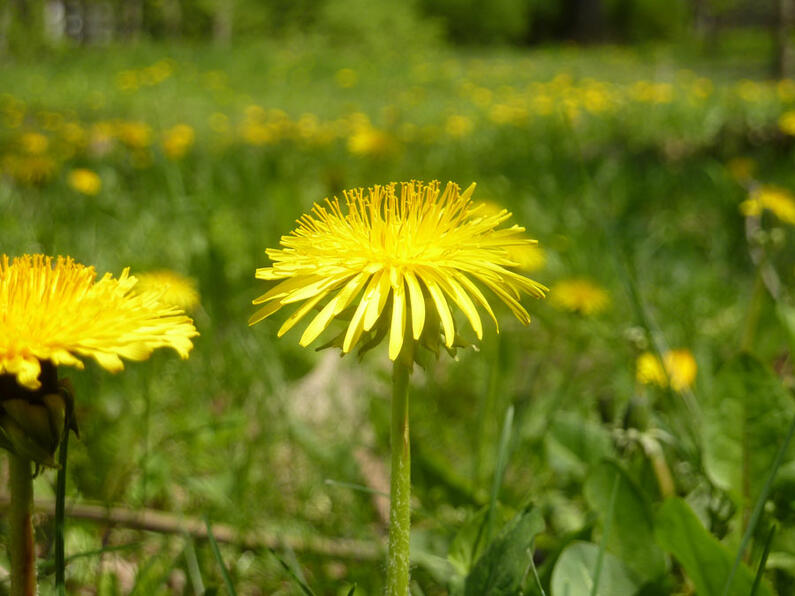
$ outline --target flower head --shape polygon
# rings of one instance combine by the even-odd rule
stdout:
[[[196,307],[199,303],[199,295],[196,288],[196,283],[193,279],[187,278],[173,271],[167,270],[161,270],[136,274],[138,282],[136,290],[141,293],[153,292],[159,294],[162,303],[189,311]]]
[[[164,133],[162,143],[165,154],[172,160],[177,160],[183,157],[193,145],[195,141],[195,132],[193,128],[186,124],[178,124]]]
[[[597,314],[604,311],[610,304],[610,296],[606,290],[587,279],[576,278],[559,281],[550,289],[550,300],[552,304],[559,308],[588,316]]]
[[[297,229],[280,239],[282,248],[266,251],[273,265],[256,270],[257,279],[281,281],[253,302],[262,305],[249,321],[252,325],[290,304],[303,303],[282,326],[277,335],[283,335],[314,308],[322,306],[299,339],[305,347],[320,335],[333,319],[352,311],[341,345],[344,354],[355,346],[364,332],[376,329],[389,330],[389,357],[396,360],[407,337],[418,341],[425,330],[441,325],[446,347],[454,346],[455,326],[449,300],[462,310],[479,339],[483,336],[478,304],[498,323],[481,286],[489,289],[506,304],[524,325],[531,320],[519,301],[522,293],[543,298],[546,287],[511,270],[517,265],[508,252],[510,247],[536,244],[523,236],[524,228],[515,225],[498,229],[512,214],[505,210],[493,215],[470,200],[475,184],[463,192],[452,182],[441,192],[439,183],[412,182],[382,186],[344,191],[344,205],[336,198],[317,205],[299,220]]]
[[[0,262],[0,374],[14,375],[19,384],[33,390],[40,386],[41,361],[49,361],[56,365],[84,366],[77,356],[92,357],[103,367],[114,372],[123,369],[121,357],[133,360],[145,360],[157,347],[172,347],[185,359],[192,347],[191,338],[198,334],[191,321],[178,308],[164,305],[157,293],[139,293],[134,290],[137,281],[125,268],[117,280],[107,273],[97,281],[95,269],[77,263],[70,258],[27,255],[11,260],[4,254]]]
[[[88,195],[94,195],[98,194],[102,186],[102,180],[94,171],[83,168],[70,170],[68,177],[68,182],[69,186],[78,192]]]
[[[795,226],[795,196],[787,190],[773,186],[762,186],[752,192],[747,200],[740,204],[740,210],[743,215],[748,216],[759,216],[764,209],[771,211],[781,221]]]
[[[691,352],[686,349],[675,349],[664,353],[662,363],[656,355],[649,352],[645,352],[639,356],[636,365],[636,378],[641,384],[656,385],[665,389],[669,384],[676,391],[681,391],[691,386],[697,374],[697,364]]]

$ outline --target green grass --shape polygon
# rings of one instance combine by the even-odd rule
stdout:
[[[735,156],[755,159],[755,180],[795,190],[793,142],[776,128],[779,115],[795,105],[772,84],[758,83],[759,101],[743,99],[734,67],[704,59],[692,62],[670,49],[548,48],[533,52],[409,49],[402,55],[366,56],[298,40],[224,48],[148,45],[70,51],[0,66],[0,108],[25,102],[21,127],[0,127],[0,156],[17,155],[22,131],[44,130],[57,167],[46,182],[32,185],[0,177],[0,252],[67,254],[104,272],[169,268],[196,279],[203,302],[194,315],[200,335],[188,362],[163,352],[114,376],[89,363],[85,371],[61,370],[73,381],[81,439],[69,442],[66,539],[67,593],[96,585],[102,594],[194,593],[198,585],[222,590],[227,575],[239,594],[299,594],[298,578],[318,594],[380,594],[384,573],[381,555],[370,562],[313,549],[247,548],[171,534],[109,527],[68,517],[70,502],[96,502],[171,513],[222,526],[280,538],[328,538],[341,553],[346,538],[380,546],[385,530],[373,494],[350,485],[376,488],[382,470],[361,463],[388,461],[390,368],[380,347],[361,359],[299,348],[297,331],[276,340],[280,319],[247,328],[252,299],[264,291],[253,270],[268,263],[265,253],[311,204],[345,188],[413,178],[479,182],[475,197],[505,204],[547,252],[547,266],[531,276],[549,285],[568,277],[586,276],[610,292],[610,309],[592,318],[560,311],[547,301],[528,304],[534,322],[526,329],[501,310],[501,334],[489,330],[478,350],[462,350],[412,377],[415,580],[425,594],[460,593],[466,580],[446,562],[449,550],[478,535],[475,514],[499,497],[488,518],[500,526],[531,503],[543,514],[546,529],[536,536],[534,564],[547,595],[558,558],[580,539],[598,547],[600,593],[628,573],[613,540],[623,512],[603,520],[584,497],[584,486],[603,456],[618,462],[651,517],[664,500],[639,437],[658,437],[679,496],[684,497],[718,543],[708,556],[732,562],[743,535],[742,510],[752,508],[725,472],[739,461],[707,449],[705,426],[730,423],[720,412],[726,382],[719,372],[738,350],[755,274],[738,205],[748,194],[725,167]],[[773,589],[784,595],[795,580],[792,453],[785,457],[735,585],[753,576],[771,524],[778,524],[759,595]],[[766,376],[783,429],[749,415],[744,432],[766,437],[774,455],[792,415],[791,339],[765,294],[752,350]],[[692,392],[702,417],[694,422],[677,393],[636,383],[635,359],[655,343],[690,349],[699,365]],[[63,129],[46,130],[41,112],[56,112],[89,132],[94,122],[145,121],[154,129],[153,144],[137,153],[118,142],[106,153],[63,141]],[[255,147],[239,136],[251,105],[284,110],[289,123],[271,142]],[[792,230],[767,212],[761,224],[784,239],[768,251],[785,288],[780,301],[785,309],[794,278]],[[196,128],[196,143],[183,159],[169,161],[160,146],[159,132],[182,121]],[[120,71],[144,69],[166,58],[174,72],[159,84],[127,92],[116,87]],[[388,139],[387,148],[362,155],[348,150],[357,111]],[[614,106],[606,112],[566,111],[566,99],[582,101],[589,79],[605,83]],[[85,166],[99,173],[103,186],[98,196],[85,196],[68,187],[68,171]],[[632,99],[636,80],[672,84],[673,100],[654,104]],[[684,590],[686,565],[668,561],[665,577],[646,578],[660,594]],[[336,131],[330,140],[301,139],[296,122],[307,112]],[[460,139],[445,131],[450,115],[464,115],[474,128]],[[703,75],[714,81],[712,94],[696,101],[686,91]],[[36,497],[53,496],[56,474],[50,470],[36,481]],[[502,124],[492,113],[496,104],[528,111]],[[342,89],[334,79],[342,67],[356,71],[357,85]],[[216,112],[229,117],[229,133],[213,131],[209,119]],[[532,112],[539,93],[553,97],[551,113]],[[764,80],[764,70],[753,71],[753,54],[738,75]],[[44,523],[39,538],[51,558],[51,529]],[[490,90],[490,103],[479,104],[473,86]],[[535,576],[527,576],[526,591],[537,593]],[[52,590],[54,578],[43,578],[43,594]],[[590,550],[571,548],[568,561]],[[764,481],[773,457],[756,476]]]

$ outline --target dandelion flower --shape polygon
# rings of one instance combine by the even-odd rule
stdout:
[[[672,389],[679,392],[691,386],[695,379],[697,372],[697,364],[691,352],[686,349],[676,349],[664,353],[662,362],[654,353],[645,352],[639,356],[636,365],[636,377],[639,383],[650,385],[656,385],[663,388],[668,387],[669,381]]]
[[[748,216],[759,216],[764,209],[771,211],[777,218],[783,222],[791,225],[795,225],[795,196],[788,190],[773,186],[763,186],[752,191],[748,199],[740,204],[740,210],[743,215]]]
[[[43,134],[36,132],[28,132],[20,136],[19,143],[23,152],[29,155],[43,155],[47,150],[49,146],[49,138]]]
[[[557,282],[550,290],[550,302],[560,309],[578,313],[588,316],[600,313],[607,309],[611,300],[607,291],[603,288],[586,279],[574,278]]]
[[[195,141],[195,132],[193,128],[186,124],[178,124],[164,133],[162,142],[164,151],[168,158],[174,160],[181,159],[193,145]]]
[[[463,312],[479,340],[482,336],[482,324],[477,304],[498,324],[492,308],[481,288],[485,287],[503,301],[523,324],[529,324],[530,317],[519,301],[523,293],[540,299],[548,288],[513,271],[509,248],[537,243],[524,237],[522,226],[497,228],[512,216],[506,209],[492,215],[470,199],[475,187],[474,183],[462,193],[457,185],[449,182],[442,192],[437,181],[426,184],[417,181],[370,188],[345,191],[343,204],[336,198],[314,206],[311,213],[301,217],[295,230],[281,238],[281,248],[266,251],[273,264],[256,270],[257,279],[280,281],[253,303],[263,306],[248,321],[253,325],[288,305],[302,303],[277,332],[280,337],[316,307],[320,308],[299,339],[304,347],[316,339],[334,319],[353,311],[340,346],[346,354],[356,345],[363,333],[378,328],[389,332],[389,357],[395,361],[406,339],[419,340],[431,320],[440,322],[446,347],[452,348],[456,333],[449,300]]]
[[[132,360],[145,360],[156,347],[171,347],[184,359],[192,347],[191,338],[198,335],[191,321],[179,308],[163,305],[157,293],[140,293],[135,291],[137,280],[125,268],[117,279],[108,274],[97,280],[94,268],[82,265],[67,257],[54,258],[42,255],[27,255],[11,260],[4,254],[0,262],[0,374],[14,375],[19,384],[32,390],[40,386],[39,376],[42,361],[82,368],[83,364],[77,356],[92,357],[105,369],[114,372],[123,369],[122,357]]]
[[[795,136],[795,110],[791,110],[783,113],[778,120],[778,126],[781,132],[787,135],[791,135]]]
[[[83,194],[92,196],[98,194],[102,186],[101,178],[97,174],[91,170],[83,168],[78,168],[70,171],[67,182],[71,188]]]
[[[199,303],[199,297],[195,281],[170,270],[161,270],[152,272],[138,273],[136,276],[138,283],[135,290],[142,293],[159,293],[161,302],[167,305],[177,307],[187,311],[193,310]]]

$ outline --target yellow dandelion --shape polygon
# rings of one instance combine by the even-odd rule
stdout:
[[[348,139],[348,150],[355,155],[366,155],[376,157],[388,154],[394,149],[394,142],[391,136],[387,133],[367,124],[356,127],[351,135]]]
[[[791,110],[786,112],[785,112],[779,117],[778,122],[778,126],[780,131],[787,135],[795,136],[795,110]]]
[[[516,266],[521,270],[527,272],[534,272],[544,268],[547,261],[547,256],[545,251],[538,245],[525,245],[523,246],[516,246],[508,248],[508,253],[512,260],[516,262]]]
[[[668,387],[669,383],[672,389],[680,392],[692,385],[697,373],[697,364],[691,352],[686,349],[675,349],[664,353],[662,362],[654,353],[645,352],[638,357],[636,364],[636,378],[641,384],[654,385],[664,388]]]
[[[789,191],[785,189],[773,186],[761,186],[751,192],[748,199],[740,204],[740,210],[743,215],[748,216],[759,216],[762,211],[766,209],[770,211],[780,220],[791,225],[795,225],[795,196]]]
[[[84,366],[77,356],[92,357],[105,369],[114,372],[123,369],[121,357],[133,360],[145,360],[155,348],[168,347],[175,349],[182,358],[186,358],[192,347],[191,338],[198,335],[191,321],[179,308],[162,305],[156,293],[140,293],[135,291],[136,279],[125,268],[117,280],[108,273],[97,281],[94,268],[82,265],[69,258],[27,255],[11,260],[4,254],[0,263],[0,374],[14,375],[19,384],[32,390],[40,387],[41,362],[48,361],[55,365]]]
[[[195,141],[195,133],[193,128],[186,124],[178,124],[164,133],[162,142],[164,151],[167,157],[173,160],[181,159],[193,145]]]
[[[447,135],[455,139],[460,139],[470,134],[474,127],[472,120],[466,116],[455,114],[448,117],[445,124],[445,130]]]
[[[43,134],[36,132],[27,132],[20,136],[19,141],[19,145],[23,152],[29,155],[43,155],[47,150],[49,146],[49,138]]]
[[[441,328],[447,348],[454,346],[455,327],[449,299],[464,313],[479,340],[484,332],[476,304],[482,306],[497,326],[497,320],[481,287],[486,287],[503,301],[523,324],[530,323],[530,317],[519,301],[523,292],[540,299],[548,288],[509,269],[515,264],[507,252],[510,247],[537,243],[523,236],[524,227],[497,228],[512,216],[507,210],[488,215],[482,205],[472,204],[473,184],[462,193],[457,185],[449,182],[442,192],[438,182],[416,182],[401,183],[397,193],[396,184],[344,191],[345,202],[341,205],[337,198],[318,204],[298,221],[298,228],[281,239],[281,248],[266,251],[273,264],[256,270],[257,279],[281,281],[253,302],[262,306],[248,321],[253,325],[290,304],[303,303],[277,331],[280,337],[317,306],[321,308],[304,331],[299,343],[305,347],[319,336],[333,319],[353,310],[341,344],[343,353],[349,353],[364,333],[376,329],[389,334],[389,357],[395,361],[406,339],[419,340],[425,330]]]
[[[159,293],[161,302],[167,305],[174,306],[189,311],[194,309],[200,302],[195,280],[183,276],[173,271],[167,270],[159,270],[150,272],[140,273],[136,275],[138,282],[136,289],[140,292],[145,292]]]
[[[98,174],[89,169],[81,168],[70,170],[67,181],[69,186],[80,193],[92,196],[98,194],[102,186],[102,181]]]
[[[44,155],[20,155],[8,154],[3,157],[0,167],[5,173],[18,182],[23,184],[34,185],[42,184],[51,178],[58,168],[58,163],[51,157]]]
[[[558,281],[550,290],[550,302],[555,306],[561,309],[582,314],[587,316],[597,314],[606,310],[610,303],[610,297],[607,291],[589,280],[580,278]]]
[[[147,147],[151,144],[152,130],[150,126],[145,122],[118,122],[116,125],[116,135],[124,144],[133,149],[143,149]]]

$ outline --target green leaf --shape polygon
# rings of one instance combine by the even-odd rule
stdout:
[[[603,459],[609,458],[614,455],[613,441],[609,431],[599,424],[590,422],[575,414],[563,413],[556,416],[546,437],[546,446],[548,458],[553,469],[570,472],[579,475],[584,475],[589,467]]]
[[[706,530],[688,504],[682,499],[674,498],[666,501],[657,513],[655,520],[655,534],[658,544],[676,558],[685,570],[695,586],[697,594],[708,596],[721,594],[734,558],[728,549]],[[740,565],[728,594],[735,596],[748,596],[752,588],[754,576],[745,565]],[[757,590],[757,596],[770,596],[771,592],[763,582]]]
[[[515,516],[505,527],[475,564],[465,583],[465,596],[506,596],[520,593],[523,580],[532,556],[532,546],[535,536],[545,528],[541,514],[535,509],[526,509]]]
[[[469,517],[455,536],[449,548],[448,559],[453,566],[463,575],[468,575],[473,566],[495,536],[489,533],[487,522],[489,511],[488,504]],[[510,511],[498,503],[496,519],[500,527],[511,519]]]
[[[599,556],[599,546],[587,542],[575,541],[566,548],[558,559],[552,573],[551,586],[551,596],[631,596],[637,592],[641,584],[628,568],[616,557],[607,552],[603,552],[598,588],[594,594],[594,576]]]
[[[611,491],[617,481],[613,521],[605,548],[623,561],[636,576],[644,580],[653,580],[665,572],[665,559],[664,554],[654,541],[654,529],[653,518],[649,504],[640,490],[616,463],[609,461],[603,461],[592,470],[586,481],[584,489],[586,499],[592,509],[599,513],[602,524],[609,515]]]
[[[733,359],[723,367],[716,380],[716,389],[704,412],[704,462],[707,473],[715,484],[728,492],[737,503],[749,507],[756,499],[764,483],[771,465],[787,433],[789,423],[795,414],[795,405],[774,373],[752,356],[745,354]],[[743,477],[744,468],[749,476],[745,485]],[[743,495],[743,485],[748,487],[749,494]],[[748,459],[744,462],[744,453]]]

